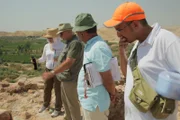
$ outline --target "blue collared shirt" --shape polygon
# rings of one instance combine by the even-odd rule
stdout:
[[[88,97],[86,98],[85,99],[84,93],[85,89],[84,82],[84,71],[83,67],[82,67],[79,74],[78,81],[78,85],[77,90],[78,88],[78,94],[81,105],[84,109],[86,109],[90,111],[95,111],[97,106],[98,106],[101,112],[102,112],[108,109],[110,105],[110,99],[109,94],[103,85],[100,85],[94,88],[87,88],[87,90],[86,92]],[[96,36],[87,42],[84,49],[84,56],[83,65],[91,62],[94,64],[95,64],[96,68],[99,72],[104,72],[109,70],[110,68],[109,63],[112,57],[112,53],[111,50],[107,44],[100,36]]]

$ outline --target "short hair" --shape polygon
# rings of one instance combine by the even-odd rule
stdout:
[[[145,19],[143,19],[141,20],[138,21],[144,26],[147,26],[148,24],[147,20]]]
[[[85,31],[90,34],[91,33],[97,33],[97,26],[94,27],[87,30]]]

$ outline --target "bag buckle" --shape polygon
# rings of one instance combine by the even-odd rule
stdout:
[[[137,96],[136,99],[137,103],[141,103],[142,101],[142,99]]]

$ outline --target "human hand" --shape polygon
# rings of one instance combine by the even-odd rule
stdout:
[[[117,91],[115,87],[115,94],[110,94],[110,98],[111,102],[114,106],[117,104],[118,100],[117,95]]]
[[[44,72],[42,75],[43,80],[48,80],[52,78],[53,76],[54,78],[54,74],[50,72]]]
[[[121,37],[120,36],[119,45],[119,49],[122,50],[126,49],[128,45],[128,43],[126,39],[127,38]]]

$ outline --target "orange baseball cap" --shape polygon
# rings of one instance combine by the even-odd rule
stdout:
[[[146,18],[144,11],[141,6],[134,2],[126,2],[122,4],[118,7],[116,9],[111,19],[105,22],[104,23],[105,26],[108,27],[113,27],[123,22],[124,21],[130,21],[137,20],[141,20]]]

